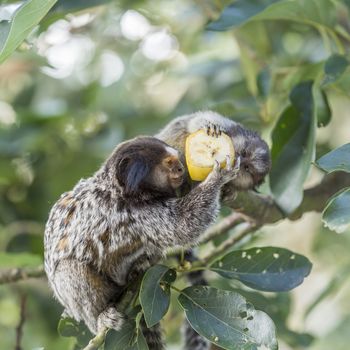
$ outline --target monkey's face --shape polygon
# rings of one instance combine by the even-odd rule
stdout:
[[[245,129],[241,133],[237,133],[233,138],[233,142],[236,154],[236,157],[240,156],[240,170],[237,176],[233,181],[234,186],[239,190],[245,190],[252,189],[258,186],[263,182],[265,177],[268,173],[271,165],[269,149],[265,141],[264,141],[254,132]]]
[[[160,163],[156,165],[151,173],[151,182],[160,190],[166,192],[170,189],[175,190],[181,186],[184,180],[184,167],[179,158],[178,152],[174,149],[168,146],[166,148],[166,153],[164,157]]]
[[[146,192],[150,194],[158,195],[175,196],[174,190],[181,186],[184,176],[184,168],[179,158],[178,151],[169,146],[164,142],[152,137],[138,137],[122,144],[111,157],[107,163],[107,167],[111,169],[115,166],[116,172],[116,177],[120,186],[124,189],[124,195],[129,196]]]

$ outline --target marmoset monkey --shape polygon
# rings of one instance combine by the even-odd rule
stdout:
[[[240,157],[240,168],[236,177],[231,181],[225,185],[224,189],[231,191],[243,191],[253,189],[261,184],[271,168],[270,154],[268,146],[260,137],[257,133],[245,128],[240,124],[222,116],[216,112],[210,111],[204,111],[176,118],[167,125],[155,136],[165,142],[179,151],[183,162],[185,159],[185,143],[188,135],[202,129],[206,131],[208,135],[217,136],[223,132],[232,138],[236,158]],[[210,343],[202,337],[186,322],[184,328],[185,350],[206,350],[210,348]],[[187,275],[189,282],[193,285],[208,285],[203,271],[192,272]],[[198,259],[192,250],[186,251],[186,260],[193,262]]]
[[[235,178],[238,169],[231,168],[229,157],[227,161],[227,168],[221,169],[217,163],[206,180],[193,189],[184,197],[176,198],[175,191],[183,182],[184,168],[178,157],[178,151],[158,139],[151,137],[139,137],[120,144],[96,173],[92,177],[82,180],[70,191],[63,194],[51,210],[45,231],[45,270],[55,295],[65,309],[65,313],[78,321],[83,320],[91,331],[95,334],[104,327],[120,329],[124,317],[116,301],[131,278],[136,269],[141,273],[164,256],[168,248],[194,246],[201,235],[216,218],[219,208],[219,197],[222,185]],[[151,350],[164,349],[157,334],[146,337]]]
[[[168,124],[155,136],[165,142],[179,151],[184,162],[185,143],[187,136],[192,133],[202,129],[211,135],[216,136],[223,132],[232,138],[236,156],[240,158],[240,169],[236,177],[226,187],[232,187],[237,190],[245,190],[252,189],[261,184],[269,171],[271,165],[269,149],[265,141],[263,141],[257,133],[246,128],[230,119],[226,118],[215,112],[211,111],[203,111],[176,118]]]

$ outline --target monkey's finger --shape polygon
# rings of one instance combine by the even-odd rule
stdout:
[[[220,169],[220,163],[216,160],[215,159],[214,164],[213,170],[217,170],[216,171]]]
[[[230,155],[226,155],[226,170],[228,171],[232,170],[231,161],[231,157]]]
[[[238,171],[240,168],[241,159],[239,155],[236,159],[236,163],[234,168]]]

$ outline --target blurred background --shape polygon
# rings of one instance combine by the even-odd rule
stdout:
[[[89,8],[89,1],[60,1],[13,55],[0,66],[0,251],[29,253],[43,259],[43,229],[50,208],[62,192],[69,190],[81,178],[90,176],[120,141],[141,134],[153,135],[174,117],[199,110],[213,109],[258,131],[269,144],[271,131],[288,100],[288,94],[294,85],[307,78],[318,79],[326,61],[332,54],[346,54],[350,43],[349,2],[321,0],[311,14],[305,13],[305,22],[285,19],[255,20],[229,31],[208,31],[206,25],[230,1],[150,0],[146,1],[116,1]],[[313,262],[313,271],[301,286],[289,293],[254,293],[250,296],[257,309],[264,308],[273,318],[278,327],[280,349],[347,350],[350,338],[349,231],[340,235],[323,228],[319,214],[309,213],[296,222],[284,221],[274,226],[264,227],[254,239],[254,245],[271,245],[284,247],[305,255]],[[23,349],[43,348],[52,350],[72,348],[73,339],[60,337],[57,332],[57,325],[62,308],[53,298],[45,279],[33,279],[29,281],[0,285],[0,349],[15,349],[16,329],[20,321],[21,304],[26,297],[22,344]],[[350,140],[350,73],[344,69],[344,73],[325,89],[328,106],[332,114],[332,122],[317,131],[317,154],[321,155]],[[182,315],[176,307],[167,315],[166,334],[172,349],[180,349],[179,329]],[[0,7],[0,20],[8,19],[19,4],[4,1]],[[323,176],[314,166],[305,186],[317,183]],[[236,284],[218,280],[212,282],[234,289]]]

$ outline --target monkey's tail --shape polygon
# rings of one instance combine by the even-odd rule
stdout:
[[[185,320],[184,329],[184,350],[210,350],[210,342],[203,337],[198,334],[191,326],[187,320]],[[194,271],[187,274],[187,278],[191,285],[209,285],[205,278],[204,271]],[[193,250],[189,250],[185,252],[185,260],[192,262],[199,260]]]

